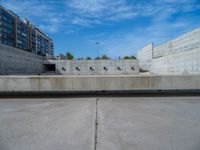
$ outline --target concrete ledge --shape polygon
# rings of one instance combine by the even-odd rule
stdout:
[[[119,91],[124,91],[131,90],[129,91],[142,90],[158,90],[156,91],[163,90],[195,90],[200,89],[200,75],[196,75],[190,76],[192,75],[160,76],[136,76],[128,75],[124,76],[120,75],[109,75],[105,76],[0,76],[0,92],[59,92],[82,91]]]

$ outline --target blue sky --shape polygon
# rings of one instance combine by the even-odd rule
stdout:
[[[76,58],[89,56],[94,58],[97,55],[95,42],[99,42],[99,55],[106,54],[115,59],[120,56],[131,55],[135,55],[138,49],[143,47],[150,42],[154,42],[155,45],[158,45],[193,29],[200,27],[200,0],[0,0],[0,4],[18,14],[22,18],[28,18],[32,23],[36,25],[54,40],[55,50],[55,54],[64,53],[64,54],[68,51],[74,54]]]

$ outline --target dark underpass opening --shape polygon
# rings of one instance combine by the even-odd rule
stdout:
[[[44,71],[47,72],[56,72],[56,68],[55,64],[44,64]]]

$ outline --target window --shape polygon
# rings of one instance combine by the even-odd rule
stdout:
[[[22,41],[17,40],[18,45],[19,44],[22,44]]]

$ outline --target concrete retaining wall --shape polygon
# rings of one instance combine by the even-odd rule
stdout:
[[[87,90],[91,91],[100,90],[157,90],[163,90],[186,89],[200,89],[200,76],[50,76],[0,76],[0,92],[23,91],[83,91]]]
[[[137,55],[137,59],[139,59],[139,64],[140,68],[144,69],[145,70],[150,70],[152,65],[153,53],[153,43],[151,43],[147,45],[143,48],[138,51]]]
[[[200,73],[200,28],[195,30],[194,30],[177,38],[159,46],[154,48],[154,56],[152,62],[152,66],[151,71],[154,73],[158,74],[187,73],[193,74],[196,73]]]
[[[138,57],[140,62],[144,62],[144,63],[141,67],[145,66],[143,65],[149,66],[150,64],[151,68],[150,67],[149,71],[156,74],[183,74],[187,73],[192,74],[200,74],[200,28],[198,28],[179,37],[168,42],[153,48],[153,56],[151,61],[146,61],[146,58],[142,57]],[[147,50],[146,48],[138,51],[138,54],[146,56],[148,52],[150,56],[152,54],[151,53],[148,48]]]
[[[200,72],[200,46],[199,48],[195,48],[190,50],[191,51],[185,51],[181,53],[176,53],[172,55],[167,55],[163,57],[158,58],[153,60],[152,65],[152,72],[158,74],[178,74],[178,73],[183,74],[199,74]]]
[[[135,75],[139,74],[139,64],[138,60],[49,60],[44,62],[46,64],[55,64],[57,73],[63,74],[66,75],[114,75]]]
[[[45,58],[28,52],[23,50],[22,50],[2,44],[0,44],[0,75],[15,75],[19,74],[23,75],[30,74],[40,74],[45,72],[44,69],[44,64],[55,64],[56,66],[56,73],[67,75],[105,75],[109,74],[122,75],[134,75],[139,74],[139,64],[138,60],[46,60],[49,58],[45,57]]]
[[[23,50],[18,49],[13,47],[7,46],[3,44],[0,44],[0,75],[13,74],[35,74],[42,73],[43,71],[43,57],[33,54]]]

